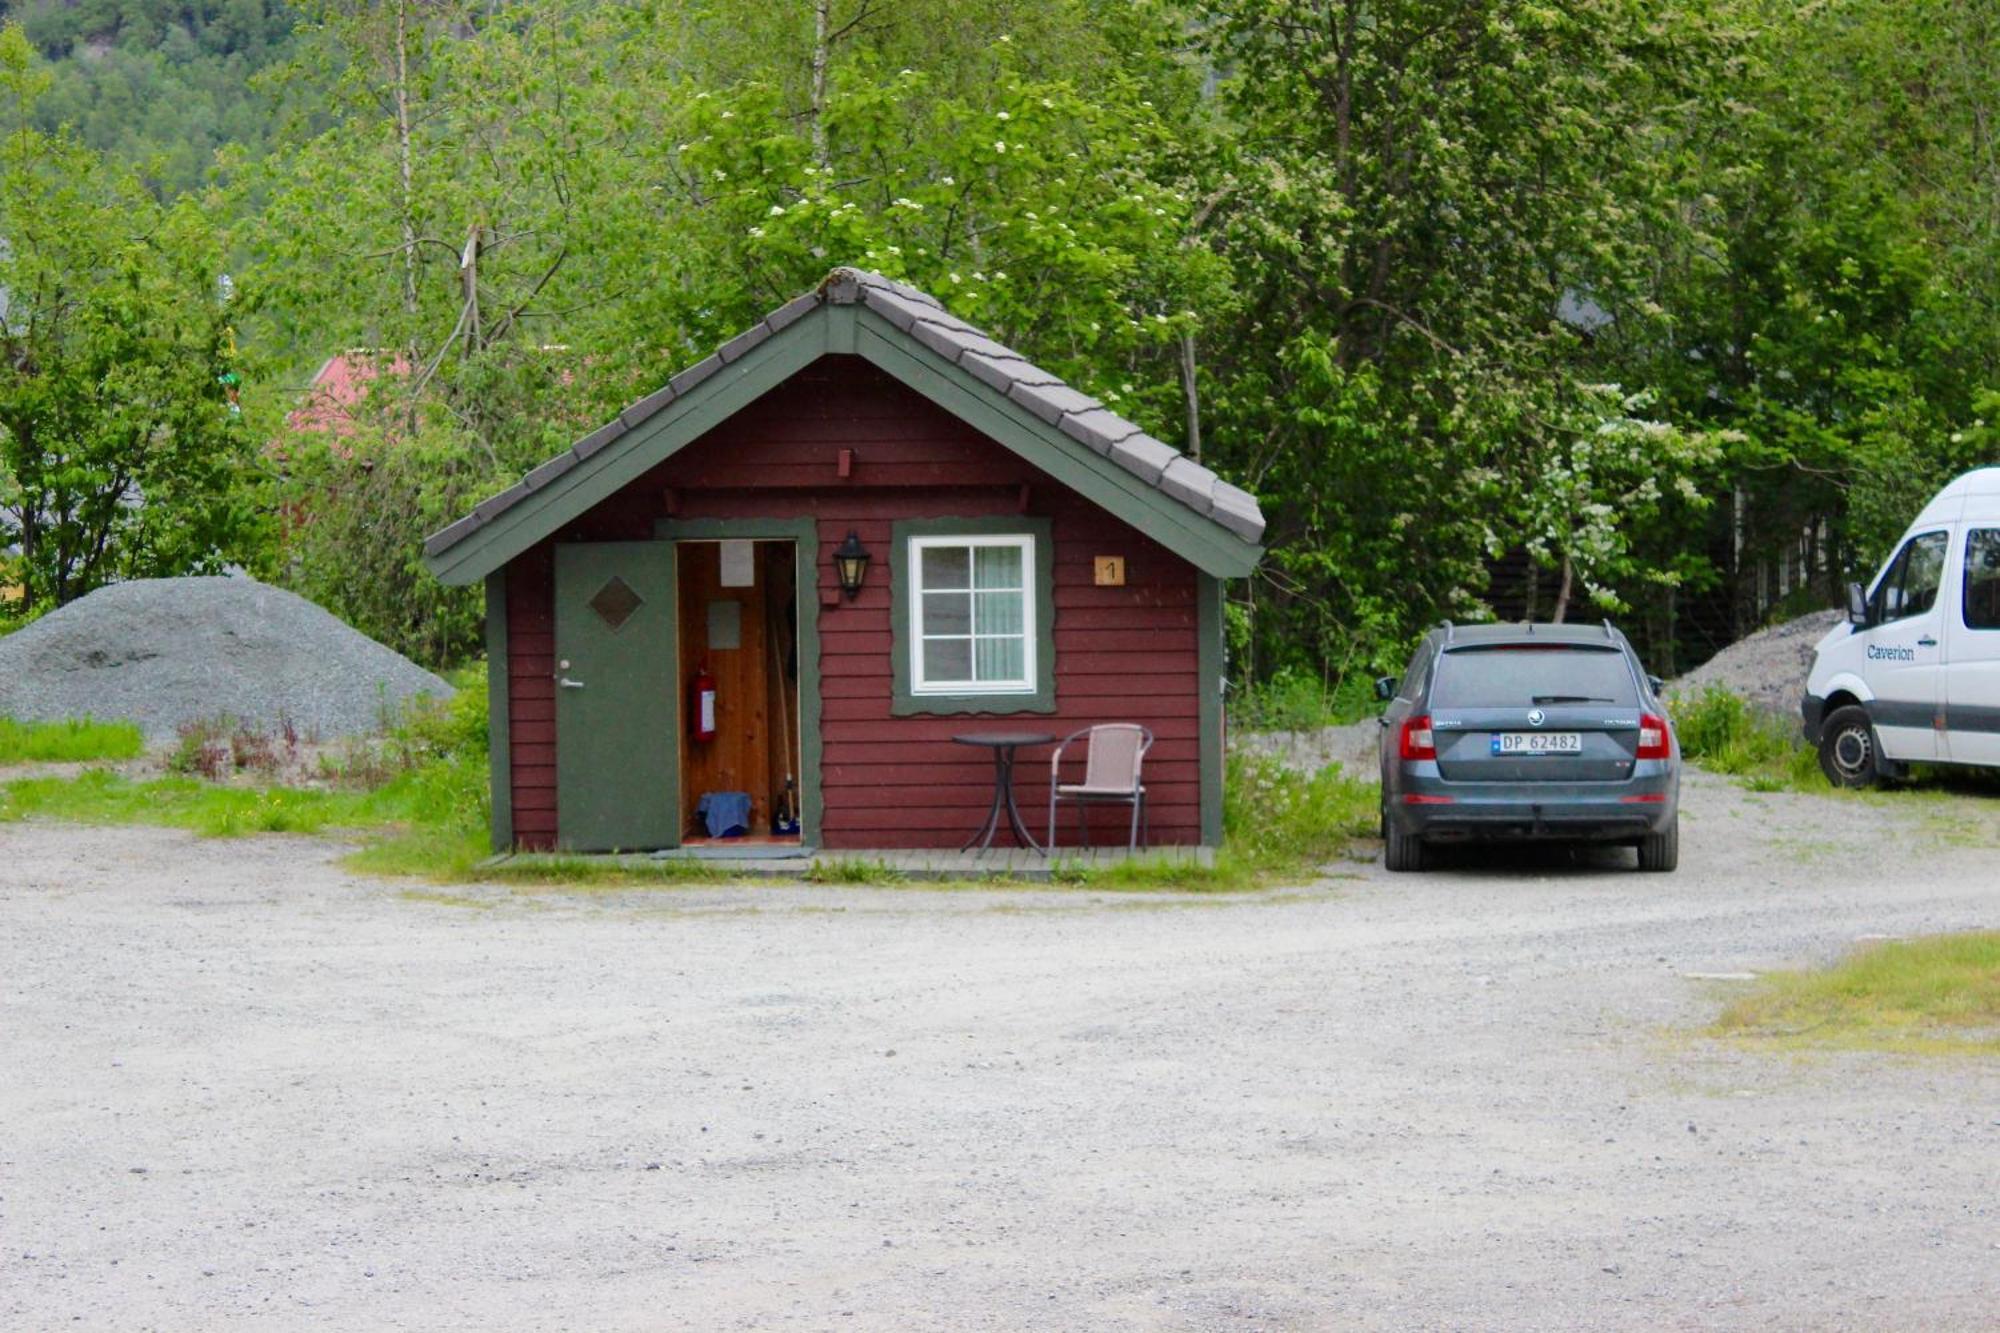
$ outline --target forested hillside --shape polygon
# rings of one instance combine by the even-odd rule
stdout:
[[[35,121],[48,131],[67,123],[87,146],[137,165],[155,190],[176,194],[198,186],[222,149],[231,145],[255,157],[269,145],[272,128],[271,100],[251,90],[251,77],[288,55],[296,13],[278,0],[8,0],[3,9],[51,65],[53,83],[38,105]]]
[[[2000,456],[2000,12],[1984,0],[955,0],[391,1],[314,6],[304,27],[275,3],[13,4],[9,155],[0,189],[15,369],[0,391],[4,496],[38,600],[122,573],[235,559],[301,588],[381,637],[436,661],[476,646],[476,607],[421,573],[418,538],[841,262],[904,276],[1256,492],[1271,518],[1266,572],[1232,591],[1238,674],[1364,677],[1439,615],[1618,616],[1666,671],[1791,608],[1832,602],[1943,477]],[[31,430],[55,366],[74,365],[76,430],[130,405],[88,372],[135,310],[177,330],[145,353],[200,400],[146,439],[209,431],[231,480],[119,466],[119,433],[102,440],[101,491],[188,496],[191,530],[121,541],[132,507],[69,505]],[[361,346],[388,372],[339,446],[286,424],[308,372],[331,352]],[[28,329],[35,290],[101,292],[94,319]],[[92,233],[35,240],[80,190]]]

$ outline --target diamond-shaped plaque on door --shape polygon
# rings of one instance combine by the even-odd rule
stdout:
[[[614,576],[591,597],[587,603],[614,633],[620,629],[643,603],[643,599],[621,578]]]

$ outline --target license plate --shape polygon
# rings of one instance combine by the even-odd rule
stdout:
[[[1495,756],[1508,756],[1577,754],[1581,752],[1581,734],[1573,732],[1492,733],[1491,740],[1491,754]]]

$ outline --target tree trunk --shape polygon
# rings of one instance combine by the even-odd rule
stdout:
[[[406,313],[414,315],[417,309],[417,238],[415,226],[411,126],[408,75],[408,18],[409,0],[398,0],[396,14],[396,70],[394,95],[401,189],[401,220],[404,271],[403,296]]]
[[[828,70],[830,62],[830,18],[831,0],[814,0],[814,40],[811,69],[811,138],[815,164],[824,172],[830,168],[830,157],[825,122],[825,114]]]
[[[1564,623],[1572,590],[1573,571],[1570,556],[1565,552],[1561,568],[1561,579],[1552,615],[1552,623],[1560,624]]]
[[[1185,400],[1187,456],[1198,463],[1202,453],[1196,368],[1196,351],[1193,331],[1184,331],[1180,340],[1180,368]]]

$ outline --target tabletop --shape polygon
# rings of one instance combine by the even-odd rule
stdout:
[[[1055,738],[1052,734],[1036,732],[976,732],[956,735],[952,738],[955,743],[998,748],[1010,748],[1053,743]]]

